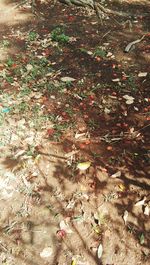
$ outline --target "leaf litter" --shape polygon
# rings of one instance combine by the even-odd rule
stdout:
[[[58,29],[54,33],[53,29],[47,29],[47,33],[38,34],[34,28],[28,32],[14,31],[11,36],[25,41],[26,47],[25,53],[11,59],[2,65],[0,76],[1,85],[3,89],[0,96],[0,106],[1,110],[0,121],[1,126],[0,141],[2,164],[0,169],[1,177],[1,199],[10,202],[15,196],[16,210],[13,202],[11,206],[16,214],[16,219],[25,216],[29,218],[28,229],[38,235],[35,241],[38,255],[34,257],[36,264],[39,256],[44,259],[52,258],[55,247],[66,240],[71,241],[77,254],[83,252],[81,256],[73,253],[66,254],[66,248],[62,247],[61,256],[64,264],[82,265],[91,264],[95,261],[85,261],[86,251],[76,248],[79,239],[74,231],[78,230],[83,235],[85,248],[89,250],[92,244],[97,243],[97,258],[102,259],[107,249],[110,256],[109,240],[102,242],[102,236],[110,230],[113,234],[112,224],[117,226],[120,220],[120,215],[114,213],[118,203],[118,209],[124,208],[123,198],[128,206],[131,196],[132,202],[136,201],[138,190],[134,194],[128,177],[129,169],[136,161],[145,164],[148,158],[148,153],[140,155],[137,147],[146,146],[144,130],[140,141],[134,137],[128,137],[134,127],[137,132],[141,121],[134,119],[134,107],[140,112],[144,111],[144,120],[148,110],[143,110],[143,98],[140,86],[136,96],[133,79],[128,80],[126,76],[123,80],[119,71],[120,66],[111,61],[115,50],[113,46],[112,52],[91,47],[87,48],[83,56],[77,59],[83,62],[83,68],[78,70],[81,74],[66,70],[70,60],[68,54],[70,45],[76,45],[77,51],[83,38],[71,36],[71,34],[65,35],[65,31],[59,35]],[[110,84],[96,83],[101,81],[97,71],[99,63],[104,65],[100,69],[102,80],[105,75],[102,69],[114,71],[109,78]],[[145,221],[149,215],[149,205],[147,199],[138,201],[134,206],[144,206]],[[88,59],[84,56],[89,56],[88,60],[95,60],[97,65],[93,64],[94,73],[88,69],[84,69],[84,60]],[[11,224],[8,232],[15,243],[21,241],[17,229],[11,234]],[[137,77],[148,77],[148,70],[141,69]],[[32,238],[28,235],[24,235],[23,241],[31,246]],[[128,227],[128,210],[123,213],[124,224]],[[140,244],[144,245],[146,241],[146,231],[140,236]],[[24,257],[31,255],[29,249],[24,247]],[[64,144],[69,139],[66,152],[61,150],[57,147],[62,144],[62,149],[66,150]],[[32,216],[35,224],[40,229],[36,231],[32,225]],[[77,69],[74,64],[77,58],[73,58],[70,65]],[[85,173],[78,182],[79,172]],[[63,59],[67,57],[67,64],[63,66]],[[53,236],[55,243],[52,248],[51,240]],[[77,113],[84,118],[79,120],[76,115]],[[94,189],[91,193],[91,183],[94,183]],[[16,225],[19,221],[13,220],[12,225]],[[107,94],[112,98],[111,104],[108,99]],[[100,167],[100,177],[96,167]],[[53,206],[45,208],[45,203]],[[104,213],[100,205],[107,209]],[[6,175],[5,165],[9,168]],[[66,8],[64,9],[63,20],[65,17]],[[24,221],[19,219],[24,228]],[[40,223],[47,224],[41,228]],[[117,147],[118,138],[121,143]],[[131,150],[126,144],[132,145]],[[88,42],[81,45],[88,46]],[[88,61],[89,66],[93,61]],[[69,263],[65,260],[69,257]],[[133,116],[131,120],[130,111]],[[118,121],[114,118],[116,114]],[[22,225],[18,230],[22,230]],[[41,239],[43,236],[44,244]],[[94,56],[96,50],[97,56]],[[48,192],[48,196],[44,190]]]

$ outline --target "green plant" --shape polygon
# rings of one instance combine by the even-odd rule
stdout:
[[[18,108],[19,112],[23,112],[23,113],[29,110],[29,105],[25,102],[21,102],[18,106]]]
[[[31,89],[27,87],[23,87],[25,88],[21,89],[20,94],[21,97],[26,96],[27,96],[31,93]]]
[[[87,53],[89,51],[85,48],[79,48],[79,50],[83,53]]]
[[[36,32],[32,31],[30,32],[29,32],[28,36],[28,40],[31,41],[35,41],[38,35]]]
[[[95,58],[97,56],[104,58],[105,58],[107,53],[106,52],[104,49],[97,47],[94,52],[93,54]]]
[[[136,91],[137,89],[135,81],[135,77],[131,74],[128,76],[127,83],[128,81],[128,86],[129,86],[131,90]]]
[[[6,81],[11,84],[12,82],[13,84],[14,80],[12,76],[6,76]]]
[[[4,40],[1,42],[1,46],[4,48],[8,48],[10,45],[10,44],[9,40]]]
[[[14,63],[13,59],[9,58],[6,63],[8,67],[11,67]]]
[[[38,153],[33,145],[29,145],[28,147],[28,151],[27,149],[26,154],[27,156],[31,156],[35,158],[38,154]]]
[[[47,66],[49,63],[49,62],[46,57],[42,57],[39,61],[39,65],[41,65],[43,67]]]
[[[1,127],[4,121],[4,116],[1,112],[0,115],[0,125]]]
[[[62,44],[68,43],[69,41],[69,36],[67,36],[64,32],[62,28],[58,27],[54,29],[51,33],[51,40],[54,41],[58,42]]]
[[[88,122],[88,126],[93,130],[98,128],[99,126],[95,120],[94,119],[90,119]]]

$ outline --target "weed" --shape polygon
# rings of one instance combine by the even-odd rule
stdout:
[[[36,109],[34,110],[38,112],[34,113],[33,114],[33,118],[32,116],[34,124],[33,127],[37,130],[41,130],[41,129],[44,124],[44,127],[47,121],[48,123],[49,118],[48,120],[48,116],[39,114],[39,113],[38,109]]]
[[[74,112],[72,108],[71,107],[67,107],[69,108],[65,109],[65,111],[68,115],[73,116]]]
[[[9,58],[6,63],[8,67],[11,67],[14,63],[14,61],[10,58]]]
[[[89,51],[85,48],[79,48],[79,50],[83,53],[87,53]]]
[[[50,94],[57,89],[56,88],[56,87],[53,82],[49,82],[47,85],[47,92],[51,93]]]
[[[4,116],[1,112],[0,115],[0,125],[1,127],[4,121]]]
[[[131,74],[128,76],[128,80],[127,81],[129,86],[132,91],[136,91],[137,89],[135,81],[135,77]]]
[[[99,127],[99,123],[98,125],[97,123],[94,119],[90,119],[88,122],[88,126],[92,129],[91,130],[97,129]]]
[[[107,83],[101,84],[99,83],[93,86],[92,87],[90,90],[90,92],[94,92],[94,91],[98,90],[102,89],[100,90],[108,88],[108,84]]]
[[[39,60],[39,65],[41,65],[43,67],[47,66],[49,64],[49,60],[48,62],[47,58],[43,57]]]
[[[10,45],[10,44],[9,40],[4,40],[1,42],[1,46],[4,48],[8,48]]]
[[[32,32],[29,32],[28,36],[28,40],[31,41],[35,41],[37,38],[38,34],[36,32],[30,31]]]
[[[66,88],[69,88],[73,86],[73,85],[72,81],[67,81],[66,83],[65,81]]]
[[[84,81],[85,83],[84,79],[82,79],[80,80],[76,83],[80,86],[84,85]]]
[[[21,102],[18,106],[18,110],[19,112],[23,112],[23,113],[28,111],[29,109],[29,105],[25,102]]]
[[[48,117],[48,119],[52,122],[56,122],[57,121],[57,117],[59,117],[55,114],[50,114]]]
[[[55,84],[52,82],[51,82],[47,84],[46,87],[47,91],[50,93],[54,92],[58,92],[63,93],[63,92],[66,87],[66,82],[65,84],[62,82]]]
[[[101,154],[98,154],[94,152],[92,152],[92,155],[94,160],[101,157]]]
[[[58,27],[54,29],[51,33],[51,37],[52,41],[58,42],[62,44],[65,44],[69,42],[69,36],[67,36],[64,32],[62,28]]]
[[[10,234],[14,229],[18,223],[17,221],[13,221],[13,222],[7,225],[3,228],[4,233],[6,234]]]
[[[97,47],[94,52],[93,55],[94,57],[98,56],[104,58],[105,58],[107,53],[106,52],[106,51],[101,48]]]
[[[41,109],[40,105],[36,104],[37,105],[34,105],[32,109],[32,113],[37,115]]]
[[[20,96],[23,96],[21,97],[26,96],[27,96],[31,93],[31,89],[27,87],[24,87],[20,92]]]
[[[5,78],[7,82],[11,84],[12,82],[13,84],[14,80],[12,76],[6,76],[6,78]]]
[[[103,195],[104,197],[104,201],[107,202],[111,201],[112,200],[117,198],[117,194],[115,192],[111,192],[105,195]]]
[[[26,155],[31,157],[36,158],[38,154],[37,151],[36,151],[34,146],[33,145],[29,145],[28,148],[27,152],[26,150]]]
[[[135,226],[133,226],[129,224],[127,227],[129,233],[131,234],[135,234],[136,232],[136,231],[134,227]]]

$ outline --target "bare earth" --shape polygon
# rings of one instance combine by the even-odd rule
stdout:
[[[150,154],[149,150],[150,114],[150,6],[149,1],[103,1],[110,4],[109,8],[130,13],[129,17],[104,16],[102,25],[92,10],[57,3],[53,6],[51,1],[37,1],[32,13],[30,0],[26,4],[18,5],[21,1],[0,0],[0,210],[0,264],[11,265],[139,265],[150,265],[150,178]],[[124,53],[125,47],[131,42],[143,37],[140,42],[134,45],[128,53]]]

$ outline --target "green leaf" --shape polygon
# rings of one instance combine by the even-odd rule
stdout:
[[[140,236],[140,244],[143,245],[145,241],[145,238],[143,232]]]

